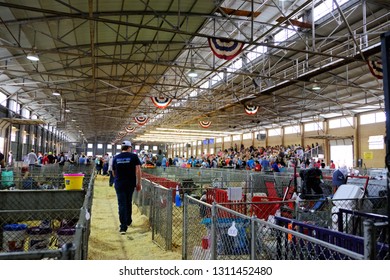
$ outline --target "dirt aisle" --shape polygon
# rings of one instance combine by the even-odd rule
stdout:
[[[152,242],[152,233],[149,228],[148,218],[140,213],[137,206],[133,205],[133,225],[128,229],[127,234],[123,236],[119,234],[119,230],[118,207],[114,188],[108,186],[108,177],[99,175],[95,180],[95,185],[93,203],[91,217],[91,232],[89,240],[89,245],[88,260],[181,260],[181,254],[176,252],[165,251]]]

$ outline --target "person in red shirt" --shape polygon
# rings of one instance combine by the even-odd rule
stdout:
[[[46,152],[43,157],[41,163],[42,161],[42,165],[47,165],[49,162],[48,156]]]
[[[262,169],[262,167],[258,160],[256,160],[255,163],[255,171],[256,171],[260,172]]]
[[[330,169],[335,169],[336,167],[334,162],[333,161],[332,159],[330,162]]]

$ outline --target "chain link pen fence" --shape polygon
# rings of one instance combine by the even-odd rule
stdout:
[[[90,216],[92,204],[94,180],[93,175],[93,168],[72,169],[73,173],[84,171],[84,176],[81,189],[77,190],[66,190],[62,188],[24,188],[23,185],[18,184],[19,180],[14,180],[14,185],[0,192],[0,259],[87,259],[88,251],[88,241],[90,230]],[[47,182],[59,182],[60,178],[64,183],[64,168],[58,169],[51,166],[47,169],[43,168],[35,172],[30,170],[29,174],[38,181],[43,179]],[[25,171],[15,168],[11,170],[16,178]]]
[[[321,229],[338,230],[339,209],[353,209],[354,213],[358,210],[364,212],[382,213],[387,210],[386,196],[367,196],[355,199],[332,199],[331,196],[326,196],[302,200],[298,199],[290,200],[286,196],[288,188],[295,189],[294,175],[289,173],[277,174],[246,172],[238,175],[236,171],[226,170],[183,169],[173,168],[169,172],[169,180],[173,186],[179,185],[182,198],[187,193],[181,189],[184,176],[189,181],[196,184],[198,176],[204,176],[208,180],[200,189],[202,193],[206,195],[206,199],[199,200],[199,195],[187,194],[191,201],[182,203],[188,208],[175,207],[174,202],[175,189],[171,187],[166,189],[171,189],[172,203],[172,248],[182,248],[183,259],[209,259],[217,256],[222,259],[249,259],[255,256],[250,256],[252,244],[248,245],[249,237],[253,235],[247,218],[252,216],[261,221],[273,225],[280,216],[317,227],[316,231],[321,231]],[[275,253],[276,244],[271,251],[270,245],[275,242],[275,229],[268,230],[262,222],[263,250],[254,257],[256,258],[275,259],[295,257],[299,254],[300,258],[306,254],[308,259],[316,259],[309,253],[290,253],[290,257],[281,257],[287,255]],[[215,245],[218,249],[212,257],[210,252],[212,220],[210,217],[212,201],[232,212],[219,215],[215,225],[218,238]],[[345,226],[354,230],[344,230],[345,234],[356,236],[363,236],[364,223],[360,222],[358,226],[356,222],[351,222],[360,219],[356,215],[352,218],[346,218]],[[323,246],[314,246],[316,241],[310,241],[317,250],[324,251],[318,259],[335,259],[346,258],[344,252],[342,258],[340,253],[329,255]],[[242,198],[233,202],[228,201],[227,194],[230,188],[242,188]],[[155,174],[162,176],[168,172],[157,168],[158,172],[147,175],[158,184],[166,181]],[[226,232],[231,227],[233,219],[240,238],[234,241]],[[382,242],[382,252],[375,257],[382,259],[388,259],[388,245]],[[381,231],[375,230],[375,236],[387,236],[386,227],[382,227]],[[331,178],[325,178],[324,183],[331,193]],[[352,254],[351,259],[367,257],[360,251],[359,255]],[[376,188],[377,184],[365,185],[366,190]],[[375,228],[380,228],[380,222],[375,222]],[[181,245],[179,238],[173,237],[177,233],[177,237],[183,236]],[[238,215],[244,215],[245,219],[238,219]],[[296,178],[298,187],[300,183],[300,178]],[[163,248],[169,248],[166,242]],[[341,251],[345,250],[340,245]],[[178,171],[179,175],[172,171]],[[167,217],[165,221],[171,221]],[[359,233],[355,229],[359,227]],[[337,247],[331,249],[337,251]],[[302,244],[303,240],[297,243]],[[152,206],[156,202],[151,202]]]
[[[186,196],[184,200],[183,241],[183,259],[190,259],[205,260],[209,259],[228,260],[247,260],[251,259],[264,260],[293,260],[300,259],[304,260],[325,259],[329,260],[348,259],[363,259],[364,255],[335,244],[319,239],[315,236],[299,230],[290,218],[275,217],[275,223],[268,222],[254,217],[249,217],[217,204],[211,205]],[[277,219],[284,219],[291,222],[287,226],[275,224],[282,222]],[[335,232],[319,227],[315,227],[316,232],[324,231]]]

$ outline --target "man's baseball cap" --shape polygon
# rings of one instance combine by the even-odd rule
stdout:
[[[132,146],[131,142],[126,140],[127,141],[123,141],[122,144],[122,146],[127,146],[131,147]]]

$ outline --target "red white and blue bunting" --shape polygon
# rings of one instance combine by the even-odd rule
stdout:
[[[383,79],[383,71],[382,62],[378,60],[368,60],[367,63],[369,67],[370,71],[374,77],[376,77],[378,79]]]
[[[134,132],[134,131],[136,128],[132,126],[128,125],[129,126],[125,126],[125,130],[127,133],[131,133]]]
[[[211,121],[199,121],[199,123],[202,128],[206,128],[210,127],[211,123]]]
[[[148,117],[142,116],[137,116],[134,118],[136,123],[141,126],[145,124],[146,124],[147,120],[148,122]]]
[[[124,136],[126,136],[127,133],[125,131],[121,131],[119,132],[118,132],[117,136],[118,136],[117,140],[119,138],[120,141]]]
[[[245,110],[246,114],[251,115],[252,115],[256,114],[259,108],[258,106],[250,105],[245,105]]]
[[[209,37],[208,40],[209,45],[213,53],[219,58],[227,60],[230,60],[237,56],[241,51],[244,45],[243,43],[231,40],[225,39],[218,39]]]
[[[158,97],[151,97],[153,103],[157,108],[164,109],[172,102],[172,100],[171,98],[163,97],[162,98]]]

